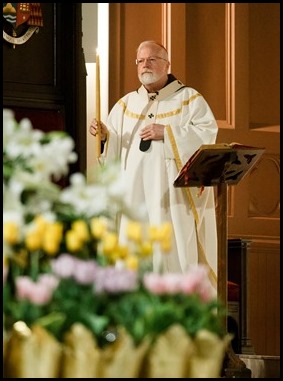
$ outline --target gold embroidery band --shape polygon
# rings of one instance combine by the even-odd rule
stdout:
[[[178,171],[180,171],[182,167],[182,163],[180,158],[175,140],[171,127],[170,125],[166,126],[166,130],[168,134],[171,144],[176,162],[177,167]],[[199,224],[199,219],[197,211],[195,207],[193,199],[190,191],[188,187],[184,187],[186,188],[182,188],[186,191],[189,201],[194,217],[195,220],[197,225]]]
[[[186,192],[189,202],[191,208],[194,216],[196,233],[198,248],[198,262],[207,265],[209,269],[209,277],[211,281],[215,288],[217,285],[217,277],[215,273],[209,264],[206,257],[205,252],[201,243],[199,239],[198,229],[199,219],[197,211],[190,191],[188,187],[186,187],[182,189]],[[166,128],[173,151],[178,171],[180,171],[182,167],[182,164],[177,147],[173,133],[170,125],[168,125],[164,128]]]

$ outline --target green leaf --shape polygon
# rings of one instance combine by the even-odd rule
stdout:
[[[47,315],[41,317],[34,322],[38,324],[39,324],[53,334],[54,336],[58,338],[66,320],[66,316],[64,313],[55,311],[53,312],[52,312]]]

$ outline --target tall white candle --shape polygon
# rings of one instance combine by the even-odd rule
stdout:
[[[96,54],[96,119],[98,123],[98,129],[96,137],[97,141],[97,157],[99,158],[101,154],[101,136],[100,123],[101,119],[100,112],[100,61],[99,56],[100,55]]]

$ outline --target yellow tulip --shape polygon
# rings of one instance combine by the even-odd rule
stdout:
[[[40,234],[35,230],[34,230],[27,232],[25,239],[25,244],[28,250],[32,251],[39,250],[42,246],[42,238]]]
[[[74,252],[78,251],[82,248],[83,244],[81,240],[76,231],[72,230],[70,230],[66,232],[66,244],[67,248],[70,252]]]
[[[48,223],[48,221],[41,215],[39,215],[35,217],[33,221],[36,227],[36,230],[40,233],[38,234],[43,234],[45,230]]]
[[[45,233],[43,240],[42,247],[45,252],[50,255],[54,255],[57,253],[58,253],[60,246],[60,240],[54,238],[54,234],[50,231]]]
[[[17,223],[10,221],[8,221],[3,224],[3,238],[5,242],[12,245],[18,243],[20,240],[20,230],[18,224],[15,224]]]
[[[129,222],[127,228],[126,235],[127,233],[127,238],[134,241],[139,242],[142,240],[142,225],[138,222]]]
[[[141,244],[140,249],[141,253],[140,253],[142,257],[148,257],[152,255],[153,254],[153,250],[152,243],[148,241],[146,241]]]
[[[63,224],[60,222],[55,222],[47,224],[46,228],[44,232],[44,237],[48,236],[48,239],[55,240],[55,241],[60,243],[62,241],[63,237]]]
[[[139,262],[137,257],[133,255],[131,255],[126,259],[125,264],[126,262],[126,267],[129,269],[133,270],[137,270],[139,266]]]
[[[87,223],[83,220],[78,220],[72,223],[72,230],[73,230],[77,233],[81,240],[86,241],[89,239],[89,231]]]
[[[120,245],[117,247],[118,251],[118,255],[120,259],[126,259],[124,258],[128,257],[129,253],[129,247],[125,245]]]
[[[108,255],[115,250],[118,242],[118,238],[116,233],[106,233],[103,238],[103,252],[107,255]]]
[[[100,218],[93,218],[92,220],[91,218],[90,224],[91,234],[92,234],[94,238],[100,238],[105,234],[107,227],[106,222],[104,219]]]

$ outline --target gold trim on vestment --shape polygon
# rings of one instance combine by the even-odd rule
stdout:
[[[215,288],[217,285],[217,277],[207,260],[205,252],[201,243],[199,239],[198,231],[199,217],[189,187],[184,187],[186,188],[182,188],[186,193],[192,210],[195,222],[195,227],[198,246],[198,262],[205,264],[209,267],[209,277]],[[183,165],[182,164],[172,129],[170,125],[166,125],[165,128],[168,134],[169,138],[173,151],[178,171],[180,171]]]
[[[189,98],[189,99],[182,102],[182,107],[171,111],[170,112],[160,113],[156,115],[156,120],[170,117],[175,116],[181,113],[184,106],[186,106],[196,99],[198,97],[202,94],[198,93]],[[146,115],[140,114],[135,113],[130,111],[127,107],[126,103],[120,99],[118,102],[121,107],[122,107],[125,114],[125,115],[134,119],[142,120],[146,119]]]

